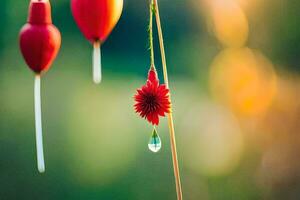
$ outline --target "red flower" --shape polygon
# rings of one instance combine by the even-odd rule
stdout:
[[[159,84],[159,80],[157,76],[157,74],[155,70],[152,69],[149,71],[147,83],[139,89],[137,89],[137,93],[134,97],[136,104],[135,102],[134,108],[135,106],[135,111],[142,117],[146,119],[151,123],[154,125],[158,125],[159,123],[159,116],[165,116],[165,113],[170,113],[171,108],[171,104],[169,98],[169,91],[164,84]]]

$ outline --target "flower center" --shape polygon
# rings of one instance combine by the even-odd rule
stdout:
[[[150,94],[146,96],[145,101],[145,105],[148,109],[149,108],[150,111],[154,111],[157,107],[158,106],[157,97],[155,95],[151,94]]]

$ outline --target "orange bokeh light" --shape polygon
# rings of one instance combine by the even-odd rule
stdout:
[[[264,56],[257,52],[253,51],[248,48],[241,48],[239,49],[228,49],[221,52],[215,59],[211,67],[210,78],[210,82],[212,93],[215,98],[231,107],[236,113],[251,116],[264,113],[271,103],[276,92],[276,75],[272,65]]]
[[[236,2],[227,0],[216,0],[211,2],[211,12],[212,24],[214,32],[217,38],[224,46],[231,47],[240,47],[244,46],[247,41],[249,32],[249,26],[248,21],[244,12]]]

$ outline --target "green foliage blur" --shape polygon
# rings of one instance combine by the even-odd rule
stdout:
[[[124,9],[121,19],[108,39],[102,46],[103,82],[98,86],[92,83],[92,46],[83,37],[72,18],[69,0],[52,0],[52,18],[62,35],[62,46],[58,56],[52,67],[42,79],[42,111],[46,173],[39,175],[36,165],[36,157],[33,100],[33,74],[25,64],[18,47],[18,36],[20,28],[26,23],[29,1],[0,0],[0,27],[0,200],[36,199],[45,200],[128,200],[172,200],[176,198],[167,122],[163,118],[157,131],[162,139],[162,150],[155,154],[149,151],[147,146],[153,128],[133,111],[133,96],[136,89],[144,83],[150,62],[147,36],[148,14],[148,1],[124,0]],[[300,164],[299,160],[300,144],[300,80],[299,76],[300,28],[300,0],[219,0],[232,1],[239,6],[247,20],[249,31],[245,43],[230,48],[220,42],[213,27],[214,23],[204,0],[159,0],[166,47],[175,122],[184,199],[189,200],[279,200],[284,199],[295,200],[300,199]],[[259,86],[249,90],[245,87],[234,87],[223,80],[234,80],[242,75],[234,71],[231,79],[224,71],[211,72],[215,57],[228,48],[235,55],[244,55],[232,61],[240,60],[237,69],[252,52],[257,52],[270,62],[271,70],[257,70],[252,74],[274,71],[274,81],[268,88],[258,80]],[[239,91],[256,95],[249,97],[253,105],[243,108],[243,97],[232,100]],[[162,82],[162,74],[157,35],[155,35],[155,60]],[[248,85],[253,86],[256,81],[245,76]],[[225,83],[216,85],[220,90],[212,89],[216,82]],[[226,62],[218,61],[217,70]],[[229,32],[235,40],[237,32]],[[264,89],[257,95],[258,88]]]

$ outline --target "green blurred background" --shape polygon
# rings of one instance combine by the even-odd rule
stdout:
[[[300,85],[299,68],[300,36],[300,0],[164,0],[159,2],[165,38],[176,131],[184,197],[187,200],[213,200],[300,199]],[[125,0],[123,14],[117,26],[103,46],[103,83],[97,86],[92,83],[92,47],[80,33],[71,16],[69,0],[52,0],[53,23],[60,29],[62,36],[61,50],[51,69],[42,79],[42,104],[46,174],[39,174],[36,165],[33,101],[33,73],[26,67],[18,48],[18,32],[26,21],[29,1],[0,0],[0,7],[0,196],[1,200],[27,199],[56,200],[63,199],[148,200],[153,199],[169,200],[176,198],[168,131],[165,118],[157,129],[164,143],[160,153],[153,154],[146,147],[151,134],[151,126],[133,112],[133,98],[136,89],[145,82],[149,63],[147,31],[148,17],[148,1]],[[155,34],[156,64],[161,78],[161,66],[157,38]]]

